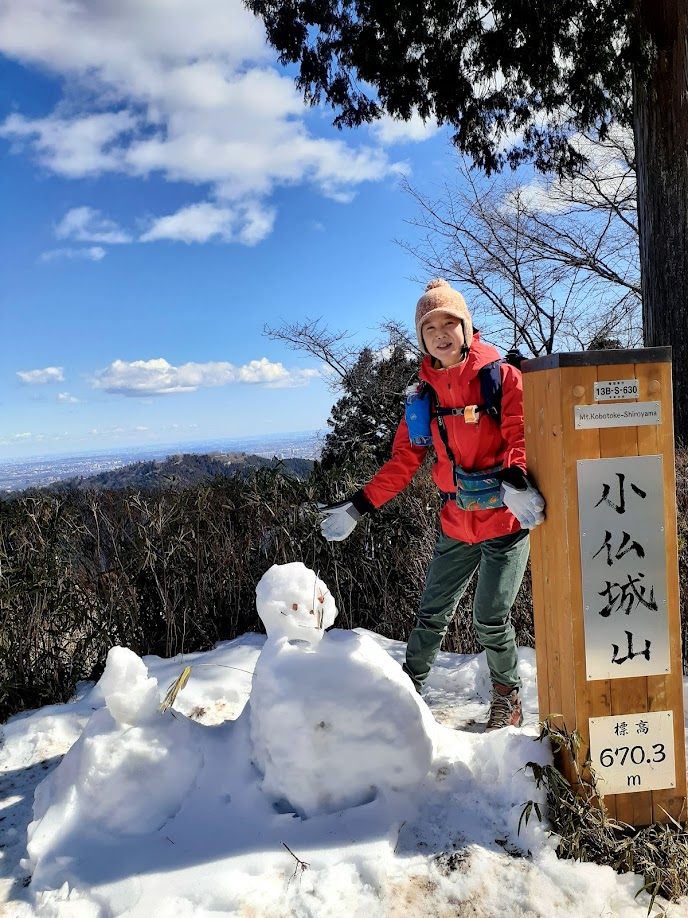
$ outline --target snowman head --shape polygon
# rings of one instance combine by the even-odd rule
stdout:
[[[281,565],[273,565],[263,576],[256,587],[256,602],[257,610],[269,638],[287,637],[292,640],[302,640],[315,643],[320,641],[326,629],[333,624],[337,614],[335,603],[327,587],[316,575],[300,561]]]

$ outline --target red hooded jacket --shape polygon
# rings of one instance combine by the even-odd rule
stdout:
[[[504,362],[500,367],[502,382],[501,426],[483,412],[477,424],[466,424],[462,415],[449,415],[444,418],[450,445],[458,465],[468,472],[485,470],[501,463],[504,467],[517,466],[526,472],[522,382],[520,371]],[[419,376],[434,388],[442,407],[462,407],[483,404],[478,370],[501,357],[495,348],[482,342],[476,331],[467,360],[463,364],[447,368],[435,368],[433,359],[429,355],[422,361]],[[418,447],[411,444],[406,422],[403,418],[395,436],[391,458],[362,490],[363,496],[374,508],[378,508],[400,492],[408,485],[425,457],[428,447]],[[474,543],[515,532],[521,529],[518,521],[506,507],[493,509],[465,511],[453,500],[448,500],[441,510],[441,526],[445,534],[460,541]],[[432,469],[433,479],[441,491],[454,493],[453,469],[438,430],[437,420],[432,418],[431,431],[437,457]]]

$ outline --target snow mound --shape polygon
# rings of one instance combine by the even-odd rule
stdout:
[[[263,774],[263,790],[302,816],[310,817],[370,802],[379,790],[409,790],[418,785],[429,771],[435,752],[435,721],[399,665],[366,634],[337,630],[326,633],[319,644],[312,646],[289,642],[286,638],[267,641],[257,662],[249,704],[251,734],[256,765]]]
[[[59,890],[43,891],[36,896],[37,913],[43,918],[102,918],[103,914],[102,906],[81,893],[78,889],[70,889],[69,883],[65,882]]]
[[[332,596],[327,587],[316,575],[300,561],[281,565],[274,565],[263,575],[256,588],[256,603],[258,614],[265,627],[268,637],[276,639],[280,637],[317,643],[321,640],[324,630],[332,626],[337,615],[337,609]]]
[[[94,713],[81,735],[58,766],[36,789],[32,821],[28,831],[29,864],[34,866],[34,883],[40,871],[41,862],[54,862],[53,854],[70,846],[70,837],[83,839],[88,836],[140,836],[160,828],[179,810],[202,765],[202,758],[193,731],[203,729],[177,714],[160,713],[157,681],[149,677],[144,663],[132,651],[117,647],[110,651],[105,672],[94,692],[104,695],[105,706]]]
[[[122,726],[131,725],[142,725],[155,720],[159,713],[159,696],[157,679],[150,677],[143,661],[129,649],[121,647],[112,647],[108,654],[106,667],[97,687],[102,694],[106,706],[116,723]]]

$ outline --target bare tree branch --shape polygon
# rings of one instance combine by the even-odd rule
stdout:
[[[263,332],[269,339],[283,342],[292,350],[307,353],[324,362],[340,380],[346,380],[359,353],[359,349],[344,343],[351,337],[350,333],[343,331],[332,331],[322,323],[322,318],[312,319],[306,318],[303,323],[284,323],[276,329],[264,325]],[[338,382],[333,387],[337,388]]]
[[[477,178],[463,159],[458,162],[458,184],[441,186],[437,198],[430,198],[403,181],[403,187],[418,205],[419,214],[408,223],[426,232],[421,244],[399,243],[420,261],[427,273],[452,279],[472,293],[472,311],[484,334],[501,344],[522,345],[535,355],[558,349],[587,347],[592,340],[616,338],[629,347],[641,341],[639,260],[632,139],[620,132],[602,141],[583,135],[579,142],[587,162],[568,178],[528,184],[501,177],[491,180]]]

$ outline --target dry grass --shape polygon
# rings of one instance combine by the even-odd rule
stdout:
[[[597,788],[594,772],[588,759],[577,773],[579,792],[575,793],[569,782],[554,765],[542,766],[532,761],[525,766],[532,772],[537,787],[546,789],[546,813],[542,814],[535,801],[527,801],[522,812],[519,827],[535,814],[540,819],[545,815],[558,839],[557,852],[558,857],[596,863],[611,867],[619,873],[634,872],[644,877],[643,890],[650,894],[649,914],[659,894],[672,902],[688,894],[688,833],[686,825],[673,821],[669,824],[656,823],[640,829],[610,818],[606,813],[603,796]],[[555,751],[564,750],[577,762],[581,739],[579,734],[554,727],[545,719],[538,739],[551,741]]]
[[[306,482],[288,477],[273,469],[259,470],[251,480],[224,478],[191,488],[140,493],[129,491],[37,493],[0,503],[0,721],[16,711],[70,698],[78,681],[100,676],[108,649],[116,643],[163,657],[209,648],[218,640],[262,629],[255,611],[255,585],[271,564],[300,560],[319,574],[335,595],[341,627],[365,627],[392,639],[405,640],[412,628],[438,529],[438,497],[426,466],[403,493],[361,524],[346,542],[327,544],[320,535],[317,502],[341,500],[367,481],[376,469],[364,463],[341,470],[316,470]],[[684,659],[688,659],[688,449],[677,453],[677,495]],[[462,653],[479,652],[472,624],[473,583],[465,595],[444,641],[444,649]],[[518,643],[534,646],[529,570],[513,609]]]
[[[361,525],[345,543],[327,544],[320,534],[317,500],[339,500],[364,482],[370,470],[315,474],[305,483],[271,470],[260,471],[251,480],[221,479],[193,488],[142,493],[121,491],[36,494],[0,504],[0,720],[21,709],[69,699],[78,681],[99,676],[109,648],[116,643],[163,657],[209,648],[218,640],[262,629],[255,611],[255,586],[270,565],[300,560],[316,571],[332,590],[339,610],[341,627],[361,626],[403,640],[412,626],[436,532],[435,491],[423,475],[398,499]]]

